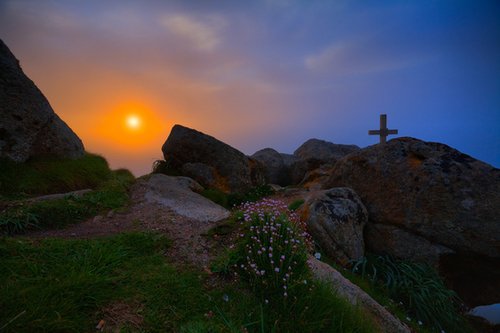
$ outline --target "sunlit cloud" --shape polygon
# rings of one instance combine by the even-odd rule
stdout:
[[[213,51],[221,42],[220,31],[224,25],[224,20],[218,17],[210,17],[204,20],[195,19],[186,15],[182,15],[167,16],[161,19],[161,24],[174,34],[187,40],[196,48],[203,51]]]

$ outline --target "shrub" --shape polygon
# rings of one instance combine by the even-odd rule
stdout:
[[[353,270],[365,278],[369,278],[373,282],[382,283],[391,297],[402,304],[407,311],[409,316],[419,322],[439,331],[443,330],[447,332],[467,332],[468,330],[459,312],[460,301],[456,293],[446,287],[435,270],[428,265],[396,260],[389,256],[368,256],[354,263]]]

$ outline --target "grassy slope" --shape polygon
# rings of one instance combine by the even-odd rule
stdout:
[[[150,332],[240,332],[243,326],[251,332],[284,332],[308,332],[307,327],[318,327],[317,318],[322,318],[330,328],[324,332],[371,332],[373,327],[344,301],[332,296],[331,291],[324,286],[317,286],[305,299],[311,308],[305,317],[295,318],[295,313],[277,313],[272,307],[264,305],[250,293],[237,284],[228,284],[224,287],[209,287],[205,285],[206,275],[200,272],[176,269],[165,261],[163,254],[169,242],[157,234],[136,233],[119,235],[111,238],[91,240],[69,240],[53,239],[38,241],[5,238],[0,241],[0,278],[3,282],[0,287],[0,330],[8,332],[91,332],[99,320],[103,318],[103,310],[112,303],[140,304],[138,314],[145,320],[139,330]],[[137,331],[139,328],[126,323],[121,323],[122,331]],[[310,321],[309,315],[316,317],[315,322]]]
[[[16,163],[6,159],[0,159],[0,198],[9,199],[56,193],[61,193],[88,188],[95,188],[111,177],[112,173],[105,159],[97,155],[87,154],[79,159],[64,159],[49,157],[39,158],[33,159],[25,163]]]
[[[48,158],[33,160],[23,164],[18,164],[6,161],[0,162],[0,197],[8,208],[0,209],[0,233],[7,234],[20,233],[28,229],[61,227],[68,224],[77,222],[110,209],[115,209],[123,206],[128,202],[127,188],[134,180],[133,174],[126,170],[111,171],[105,159],[99,156],[87,154],[83,158],[74,160]],[[82,197],[69,196],[62,199],[32,203],[23,202],[22,199],[31,196],[78,190],[92,187],[94,191],[86,194]]]

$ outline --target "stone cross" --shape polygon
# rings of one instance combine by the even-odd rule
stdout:
[[[385,114],[381,114],[380,117],[380,129],[378,130],[369,130],[368,134],[371,135],[379,135],[380,137],[380,144],[385,144],[387,136],[393,134],[398,134],[398,130],[391,130],[387,128],[387,115]]]

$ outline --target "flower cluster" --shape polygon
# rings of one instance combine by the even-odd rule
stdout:
[[[296,213],[289,211],[285,203],[281,201],[268,199],[253,203],[246,203],[241,206],[242,214],[241,223],[243,227],[240,235],[241,245],[241,259],[238,265],[241,274],[247,278],[254,287],[265,294],[278,293],[285,297],[289,297],[289,287],[298,282],[304,282],[301,278],[307,269],[306,262],[307,251],[311,242],[310,237],[304,228],[305,226],[300,220]]]

